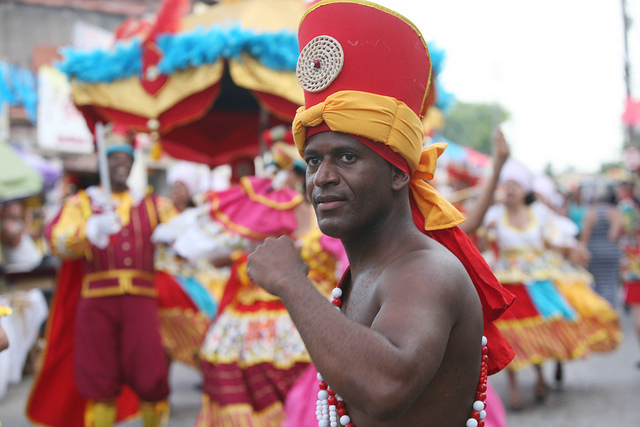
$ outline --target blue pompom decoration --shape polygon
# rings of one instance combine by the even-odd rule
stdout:
[[[5,102],[11,105],[23,107],[29,121],[35,124],[37,117],[37,104],[38,100],[37,89],[37,78],[31,70],[24,69],[16,65],[7,63],[0,61],[0,104]]]
[[[142,70],[141,48],[139,39],[119,42],[113,47],[107,50],[78,51],[68,47],[61,50],[64,60],[56,64],[59,69],[70,77],[73,77],[80,81],[91,83],[108,83],[120,79],[125,79],[138,75]]]
[[[445,62],[446,54],[444,50],[438,47],[436,43],[432,41],[426,43],[427,44],[431,61],[432,68],[435,73],[438,74],[443,70],[444,62]]]
[[[244,51],[269,68],[279,71],[295,71],[299,52],[296,32],[285,30],[274,33],[259,33],[243,28],[239,25],[228,27],[214,25],[209,28],[198,27],[192,31],[174,34],[165,34],[158,37],[157,45],[164,54],[157,67],[162,74],[169,75],[177,71],[214,63],[220,59],[239,59]],[[82,82],[95,83],[106,83],[139,75],[142,68],[141,51],[141,43],[139,39],[117,42],[114,47],[107,50],[81,51],[66,48],[62,51],[64,59],[61,63],[57,64],[58,68],[70,77]]]
[[[451,109],[455,103],[455,98],[453,94],[445,89],[441,83],[440,79],[436,79],[436,97],[435,106],[446,114]],[[443,70],[446,57],[445,51],[437,46],[436,42],[427,42],[431,60],[432,68],[437,77]]]

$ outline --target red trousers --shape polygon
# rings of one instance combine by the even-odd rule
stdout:
[[[75,348],[75,376],[79,391],[85,397],[92,400],[113,400],[120,392],[123,384],[129,385],[142,401],[154,402],[166,399],[169,393],[168,378],[168,359],[162,345],[156,300],[150,297],[129,295],[79,299],[77,309]]]

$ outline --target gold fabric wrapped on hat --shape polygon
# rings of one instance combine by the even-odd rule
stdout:
[[[465,219],[457,209],[425,181],[433,179],[438,158],[444,150],[447,144],[437,143],[422,149],[423,132],[422,123],[416,114],[404,103],[394,98],[360,91],[340,91],[329,96],[322,102],[307,109],[300,107],[293,122],[293,137],[299,151],[303,156],[306,145],[306,128],[317,126],[324,122],[332,131],[356,135],[387,145],[406,160],[411,171],[410,187],[416,204],[425,219],[425,230],[435,230],[447,228],[460,224]]]

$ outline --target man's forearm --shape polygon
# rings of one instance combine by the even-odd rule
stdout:
[[[403,360],[400,349],[392,344],[386,337],[374,330],[347,318],[313,287],[309,280],[298,285],[290,287],[286,295],[281,297],[305,343],[315,366],[323,376],[325,381],[347,402],[373,417],[386,418],[389,413],[403,412],[408,408],[401,408],[406,402],[412,402],[419,389],[413,390],[411,379],[416,375]]]

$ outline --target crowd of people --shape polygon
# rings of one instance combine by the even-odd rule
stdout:
[[[26,408],[29,420],[39,425],[108,427],[140,414],[145,427],[166,425],[169,415],[169,364],[186,363],[202,374],[201,404],[196,426],[335,427],[446,425],[505,427],[505,408],[518,411],[524,406],[516,372],[530,367],[536,370],[535,400],[544,401],[549,389],[541,365],[554,362],[557,381],[563,381],[563,365],[597,352],[613,352],[622,340],[618,313],[623,304],[632,310],[640,343],[640,208],[632,180],[593,187],[588,200],[564,194],[549,175],[535,175],[513,157],[502,131],[495,132],[492,167],[478,196],[453,204],[439,193],[434,170],[447,144],[432,143],[421,128],[431,68],[427,47],[412,23],[389,10],[360,2],[328,2],[313,6],[300,23],[299,41],[302,52],[299,79],[305,91],[305,106],[298,110],[291,133],[294,145],[279,140],[268,146],[254,169],[234,174],[223,185],[201,191],[201,167],[179,161],[168,171],[166,195],[131,190],[127,183],[135,157],[131,132],[114,124],[105,139],[109,183],[82,189],[67,197],[39,236],[31,232],[23,201],[9,201],[2,205],[2,251],[5,269],[35,270],[48,259],[59,267],[45,335],[47,347]],[[504,406],[487,377],[504,368],[509,374],[509,397]],[[338,44],[345,63],[339,68],[322,69],[323,49]],[[370,74],[372,60],[386,78],[380,80]],[[0,351],[9,345],[0,324]],[[0,305],[0,316],[11,314],[11,309]]]

